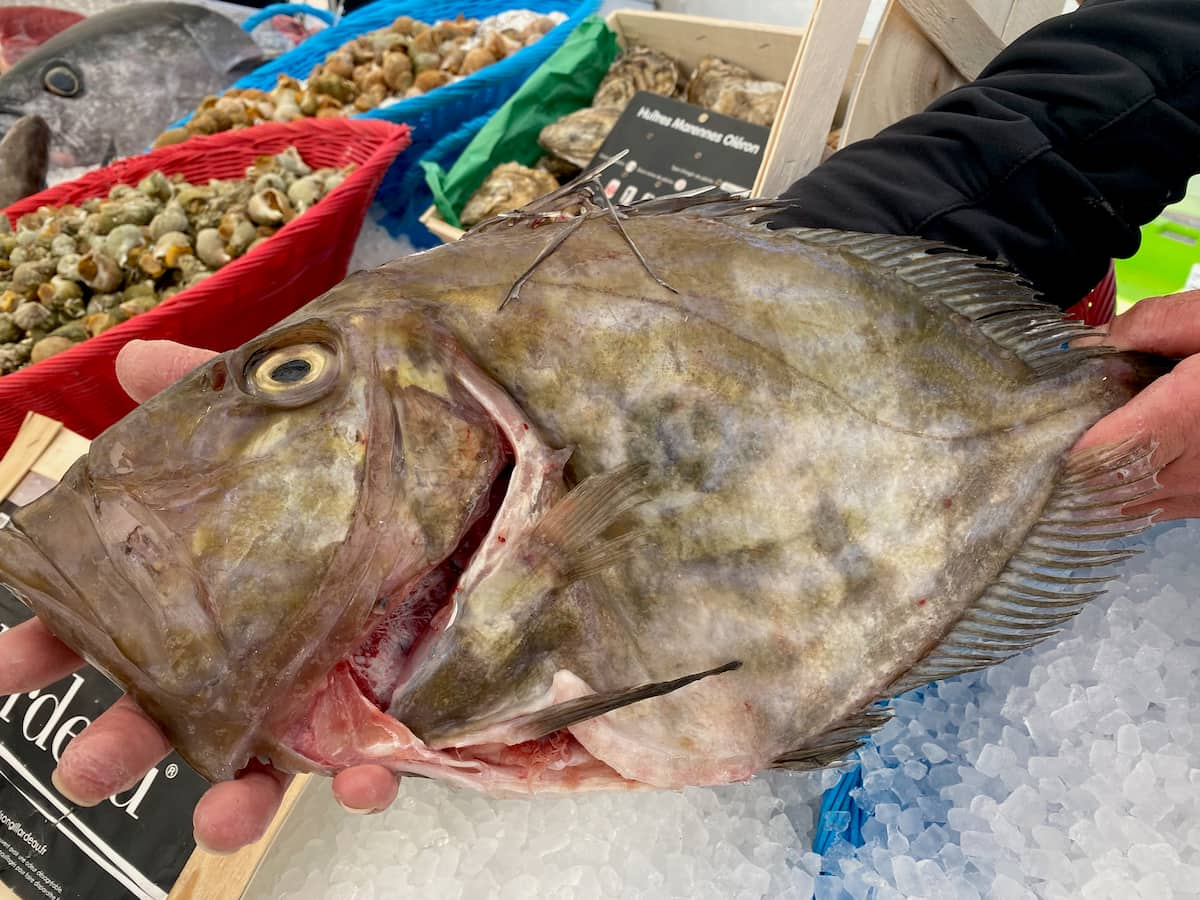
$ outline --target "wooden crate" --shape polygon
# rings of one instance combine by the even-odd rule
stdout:
[[[715,55],[745,67],[760,78],[787,83],[807,33],[801,29],[671,13],[619,10],[608,15],[607,24],[617,34],[619,43],[623,48],[633,44],[645,45],[669,54],[679,60],[689,73],[705,56]],[[845,77],[863,63],[867,50],[867,43],[857,41],[857,27],[847,53],[841,54],[844,73],[835,79],[841,90],[827,93],[823,107],[828,113],[828,122],[839,121],[848,108],[854,79]],[[428,229],[445,242],[457,240],[464,232],[446,222],[432,205],[419,219]]]
[[[769,137],[762,166],[752,191],[757,196],[775,196],[820,163],[831,129],[840,129],[838,147],[873,135],[902,118],[919,111],[943,93],[975,77],[1001,49],[1033,25],[1064,10],[1063,0],[890,0],[872,41],[866,46],[859,39],[871,0],[817,0],[806,30],[764,26],[666,13],[616,12],[608,20],[623,42],[637,39],[681,57],[689,66],[707,52],[726,56],[764,77],[787,82],[784,100]],[[444,242],[458,239],[464,232],[446,223],[433,206],[419,220]],[[780,63],[785,56],[791,60],[791,71],[781,74]]]

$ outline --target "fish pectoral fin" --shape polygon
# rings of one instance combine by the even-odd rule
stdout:
[[[891,718],[893,711],[886,707],[870,707],[805,743],[800,747],[776,757],[770,765],[775,768],[786,768],[798,770],[812,770],[836,764],[862,745],[870,733],[883,726]]]
[[[648,469],[645,464],[632,464],[587,478],[574,488],[547,512],[533,529],[532,539],[553,549],[557,564],[568,581],[579,580],[606,568],[629,554],[644,539],[645,531],[637,529],[608,540],[602,540],[601,535],[613,522],[645,500],[642,488]]]
[[[515,718],[506,723],[505,732],[510,742],[515,743],[536,740],[549,734],[629,705],[673,692],[705,678],[739,669],[743,663],[732,661],[720,666],[667,681],[648,683],[626,689],[596,693],[550,706]]]

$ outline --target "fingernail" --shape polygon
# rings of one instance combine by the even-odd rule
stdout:
[[[379,813],[383,811],[383,808],[375,808],[361,809],[348,806],[343,804],[343,808],[349,813],[353,815],[371,815]]]
[[[238,851],[232,850],[220,850],[212,848],[207,845],[194,833],[193,838],[197,848],[207,854],[223,857],[232,855]]]
[[[60,778],[57,767],[51,774],[51,781],[53,786],[62,796],[75,805],[86,807],[92,807],[98,804],[101,800],[90,800],[81,798],[65,787]]]

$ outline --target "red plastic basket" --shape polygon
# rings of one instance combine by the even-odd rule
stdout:
[[[115,183],[135,184],[155,169],[184,175],[189,181],[244,177],[246,167],[257,157],[295,146],[304,160],[315,168],[356,163],[357,169],[323,199],[255,249],[190,289],[182,291],[158,306],[50,358],[0,378],[0,456],[11,444],[28,410],[54,418],[87,438],[93,438],[136,406],[121,388],[115,374],[115,359],[121,347],[132,339],[170,339],[220,352],[239,346],[344,278],[360,227],[380,182],[396,155],[410,144],[408,126],[375,120],[332,118],[262,126],[203,137],[118,162],[25,199],[4,210],[12,222],[39,207],[75,203],[106,194]]]

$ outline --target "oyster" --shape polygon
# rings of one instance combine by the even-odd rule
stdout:
[[[567,115],[544,127],[538,135],[538,144],[546,151],[581,168],[586,166],[592,161],[623,111],[617,108],[592,106],[583,108]]]
[[[783,96],[784,87],[782,83],[757,79],[749,70],[714,56],[708,56],[698,64],[688,82],[686,94],[688,102],[755,124],[770,127],[773,123]]]
[[[460,217],[462,224],[469,227],[495,215],[521,207],[560,186],[558,181],[549,172],[512,162],[500,165],[490,173],[468,201]]]
[[[602,80],[593,98],[592,106],[623,109],[638,91],[647,91],[664,96],[678,95],[681,78],[678,63],[671,57],[657,50],[639,46],[630,49],[615,60]]]

